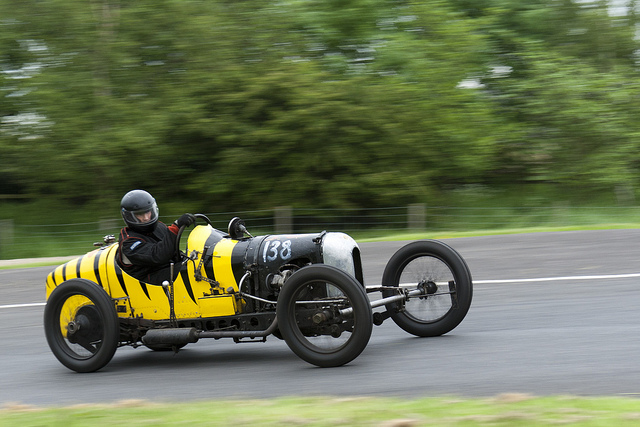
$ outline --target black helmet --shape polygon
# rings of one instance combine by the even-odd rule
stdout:
[[[143,233],[147,233],[154,230],[159,216],[158,208],[155,199],[147,192],[143,190],[132,190],[125,194],[121,202],[121,214],[127,226],[133,230]]]

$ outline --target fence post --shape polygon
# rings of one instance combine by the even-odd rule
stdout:
[[[570,221],[567,220],[570,218],[570,206],[569,202],[565,201],[559,202],[554,202],[552,207],[553,217],[554,226],[559,226],[572,225]]]
[[[14,242],[14,222],[12,218],[7,220],[0,220],[0,259],[9,259],[10,249]]]
[[[425,204],[412,204],[408,206],[408,229],[413,230],[424,230],[426,227],[426,208]]]
[[[630,185],[619,185],[615,187],[616,200],[619,206],[631,206],[635,205],[636,200],[635,199],[635,195],[634,188]]]
[[[288,206],[278,207],[274,208],[275,222],[275,234],[289,234],[293,232],[292,208]]]

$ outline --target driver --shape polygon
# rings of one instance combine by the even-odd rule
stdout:
[[[158,209],[155,199],[147,192],[143,190],[132,190],[125,194],[121,202],[121,214],[127,226],[121,229],[119,240],[118,262],[125,272],[143,282],[157,284],[170,280],[170,262],[174,261],[174,280],[180,270],[182,260],[176,250],[176,237],[181,226],[191,226],[195,221],[195,216],[189,213],[184,214],[168,227],[158,220]]]

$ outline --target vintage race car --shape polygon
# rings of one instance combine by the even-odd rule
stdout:
[[[47,301],[44,312],[45,335],[52,352],[63,365],[76,372],[92,372],[106,366],[119,346],[145,346],[156,351],[177,349],[204,338],[231,338],[237,342],[263,342],[270,334],[284,340],[294,353],[307,362],[322,367],[340,366],[354,360],[366,347],[374,326],[390,318],[405,331],[418,336],[438,336],[453,330],[467,314],[472,300],[472,278],[466,263],[458,253],[442,242],[427,240],[412,242],[398,250],[386,265],[381,285],[365,286],[359,247],[349,235],[333,232],[305,234],[251,236],[239,218],[232,219],[226,233],[213,228],[206,215],[196,214],[204,224],[195,226],[188,237],[186,251],[180,251],[180,238],[185,228],[179,230],[176,249],[185,259],[175,281],[158,284],[145,283],[126,274],[118,263],[118,244],[108,235],[102,247],[61,265],[49,274],[46,281]],[[381,299],[369,299],[370,293],[380,293]]]

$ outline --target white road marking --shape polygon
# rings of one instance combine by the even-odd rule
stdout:
[[[565,281],[574,280],[606,280],[624,278],[633,278],[640,277],[640,273],[631,273],[629,274],[607,275],[577,276],[554,277],[542,278],[516,279],[488,280],[473,280],[473,284],[493,284],[512,283],[535,282]]]
[[[577,276],[552,277],[542,278],[514,279],[479,280],[474,280],[472,284],[496,284],[515,283],[538,282],[565,281],[576,280],[607,280],[625,278],[640,278],[640,273],[628,273],[630,274],[607,275]],[[0,309],[15,308],[37,307],[46,305],[46,303],[29,303],[25,304],[20,304],[0,305]]]
[[[0,305],[0,309],[7,308],[18,308],[31,307],[44,306],[47,304],[45,303],[30,303],[28,304],[18,304],[4,305]]]

